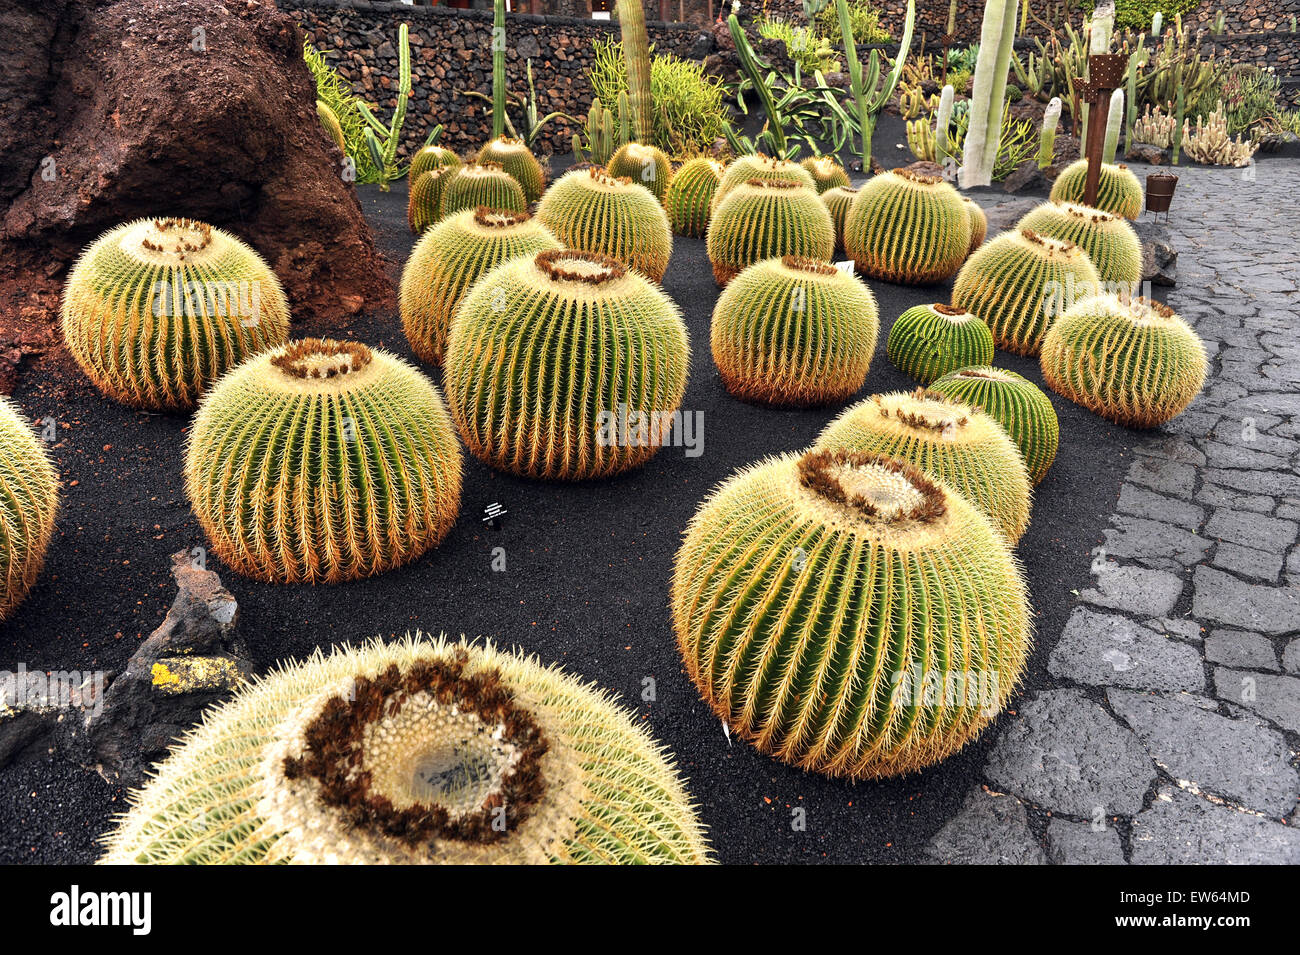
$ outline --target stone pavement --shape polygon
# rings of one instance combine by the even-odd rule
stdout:
[[[1167,302],[1200,333],[1212,356],[1212,370],[1204,392],[1185,413],[1160,430],[1140,434],[1117,507],[1063,634],[1040,633],[1037,639],[1054,642],[1047,665],[1052,687],[1029,694],[1000,728],[983,773],[961,809],[934,837],[926,853],[937,862],[1057,863],[1300,863],[1300,778],[1295,763],[1300,740],[1300,407],[1300,210],[1295,191],[1300,160],[1266,159],[1249,171],[1182,167],[1169,225],[1179,254],[1178,283]]]

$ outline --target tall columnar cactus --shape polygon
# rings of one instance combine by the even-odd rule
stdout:
[[[849,177],[841,165],[831,156],[818,156],[805,158],[800,165],[808,171],[814,182],[817,193],[822,195],[831,188],[840,187],[848,187],[850,183]]]
[[[317,114],[322,126],[331,140],[337,145],[340,150],[346,151],[346,147],[344,135],[338,116],[330,106],[321,100],[316,100],[316,107]]]
[[[495,162],[475,162],[452,167],[448,171],[442,186],[439,210],[441,219],[467,209],[482,207],[519,212],[527,211],[528,201],[523,188],[518,181]]]
[[[898,53],[890,72],[881,79],[881,51],[873,48],[865,65],[859,60],[846,0],[836,0],[838,19],[845,52],[846,68],[850,81],[851,98],[860,134],[859,154],[864,170],[870,166],[873,135],[879,114],[894,93],[906,62],[915,23],[915,1],[908,0],[905,22]]]
[[[54,528],[58,507],[58,474],[50,457],[19,410],[6,398],[0,397],[0,528],[3,532],[0,536],[0,621],[7,619],[27,595],[40,573]]]
[[[425,171],[411,177],[408,194],[408,225],[412,234],[420,235],[442,217],[442,198],[445,187],[456,166],[443,166]]]
[[[104,394],[128,406],[158,410],[191,408],[206,389],[228,369],[260,351],[286,341],[290,309],[277,277],[256,252],[230,234],[203,223],[179,217],[134,220],[106,232],[84,250],[68,278],[63,297],[61,322],[65,343],[82,369]]]
[[[953,491],[900,460],[865,453],[813,451],[769,459],[735,474],[705,501],[689,525],[676,562],[670,604],[677,640],[688,673],[705,701],[731,730],[763,753],[800,768],[852,779],[903,775],[939,762],[972,740],[1005,704],[1024,670],[1032,635],[1026,588],[1019,565],[987,517]]]
[[[994,342],[991,331],[981,319],[959,308],[938,303],[915,306],[903,312],[891,328],[887,341],[887,356],[904,373],[926,385],[954,370],[971,365],[986,365],[994,358]]]
[[[1104,295],[1078,302],[1053,325],[1043,343],[1041,366],[1047,385],[1062,395],[1104,417],[1130,427],[1149,428],[1165,423],[1185,410],[1202,389],[1208,369],[1206,348],[1194,331],[1169,307],[1143,299]]]
[[[695,863],[712,861],[701,827],[671,758],[610,694],[531,658],[483,644],[417,635],[388,643],[373,642],[283,665],[206,715],[139,791],[107,840],[106,863],[383,863],[406,864],[581,863]]]
[[[669,188],[672,175],[671,166],[667,155],[655,146],[632,142],[621,146],[609,160],[605,170],[613,177],[630,179],[648,189],[661,202]]]
[[[545,173],[541,165],[523,141],[506,137],[497,137],[485,144],[477,154],[476,161],[481,164],[495,163],[520,184],[526,200],[530,203],[538,200],[543,193],[546,185]]]
[[[935,139],[935,162],[942,167],[950,154],[950,128],[954,102],[954,87],[950,84],[946,84],[941,91],[939,107],[936,116]]]
[[[754,179],[731,190],[714,211],[707,234],[706,248],[717,284],[722,287],[747,266],[768,258],[792,255],[826,261],[834,254],[834,227],[828,210],[814,191],[793,181]]]
[[[689,359],[688,336],[676,305],[656,286],[614,258],[559,249],[509,260],[479,280],[464,298],[453,321],[446,356],[445,377],[455,420],[465,443],[476,456],[496,468],[531,477],[572,480],[609,476],[642,465],[664,443],[685,391]]]
[[[1135,230],[1123,217],[1085,206],[1060,201],[1045,203],[1032,210],[1018,222],[1016,228],[1026,228],[1047,236],[1074,243],[1084,250],[1097,270],[1100,280],[1113,288],[1123,287],[1129,290],[1142,279],[1142,247]]]
[[[775,405],[806,406],[840,401],[858,392],[865,380],[879,335],[878,310],[873,293],[864,283],[823,261],[788,256],[760,261],[741,272],[719,297],[712,315],[711,338],[712,353],[724,384],[734,396]]]
[[[403,22],[399,28],[398,42],[399,74],[393,118],[389,124],[382,123],[363,100],[356,100],[358,108],[366,125],[364,131],[367,147],[378,174],[381,191],[389,191],[389,181],[401,177],[396,165],[396,158],[411,92],[411,75],[409,33],[409,25]]]
[[[1134,221],[1140,215],[1143,203],[1143,190],[1137,178],[1126,165],[1122,164],[1102,164],[1099,182],[1096,208]],[[1079,160],[1063,170],[1052,187],[1050,198],[1079,204],[1084,203],[1087,160]]]
[[[624,178],[614,178],[598,167],[571,171],[556,181],[543,197],[537,211],[537,218],[568,248],[613,257],[657,282],[661,281],[671,256],[672,234],[667,213],[648,188]]]
[[[968,214],[971,231],[971,237],[968,249],[968,256],[981,246],[987,237],[988,223],[987,216],[982,207],[971,198],[963,196],[963,203]]]
[[[801,164],[791,161],[773,158],[759,154],[747,154],[739,157],[726,166],[719,186],[714,195],[713,204],[715,209],[732,189],[756,179],[793,182],[805,186],[814,192],[818,191],[812,175]]]
[[[985,513],[1013,546],[1030,523],[1031,482],[1020,451],[1000,425],[982,411],[934,392],[919,389],[911,393],[901,392],[875,396],[849,407],[825,428],[814,446],[821,449],[859,451],[889,455],[909,462],[934,479],[943,482]]]
[[[632,139],[647,144],[651,142],[653,130],[653,107],[651,95],[651,68],[648,38],[645,23],[642,0],[616,0],[616,9],[619,20],[622,44],[627,73],[629,97],[633,127]]]
[[[834,229],[837,249],[844,249],[844,228],[849,210],[859,191],[856,187],[832,187],[820,195],[821,199],[831,216]]]
[[[1125,115],[1125,94],[1123,89],[1115,89],[1109,101],[1106,128],[1102,157],[1105,164],[1113,164],[1116,158],[1121,130],[1123,126]]]
[[[962,188],[990,185],[1000,143],[1003,118],[1003,106],[1014,43],[1018,0],[986,0],[981,31],[979,54],[971,92],[970,121],[963,151],[963,164],[958,175]]]
[[[1046,106],[1040,137],[1040,147],[1038,155],[1038,165],[1040,169],[1045,169],[1053,163],[1055,152],[1055,138],[1061,114],[1062,104],[1060,97],[1053,97]]]
[[[444,167],[460,165],[462,161],[455,152],[445,147],[435,144],[423,146],[412,158],[409,173],[409,178],[412,183],[425,172]]]
[[[435,386],[416,369],[391,355],[354,342],[304,338],[245,362],[220,381],[199,407],[187,448],[185,488],[208,539],[224,563],[240,574],[270,582],[337,582],[371,576],[412,561],[441,540],[457,518],[461,483],[460,452],[449,417]]]
[[[664,199],[664,203],[672,231],[677,234],[695,238],[703,238],[707,230],[713,197],[720,183],[724,167],[722,163],[706,157],[697,157],[684,163],[672,178]]]
[[[1059,421],[1050,400],[1035,384],[1014,372],[985,365],[966,367],[950,373],[932,383],[930,390],[973,407],[978,407],[1004,428],[1020,450],[1032,482],[1036,484],[1042,481],[1056,456],[1059,440]]]
[[[894,282],[925,283],[941,281],[956,273],[968,254],[971,242],[970,216],[958,192],[942,180],[901,170],[894,170],[874,177],[861,188],[849,211],[844,228],[845,251],[867,275]]]
[[[493,0],[493,8],[494,18],[491,45],[493,68],[492,113],[493,141],[504,138],[506,130],[507,97],[506,56],[506,31],[505,22],[506,0]],[[537,196],[530,196],[530,201],[536,200]]]
[[[626,130],[622,129],[613,112],[606,108],[598,100],[594,100],[587,116],[585,129],[587,138],[586,158],[598,165],[604,165],[619,147],[627,141]],[[626,93],[620,93],[619,101],[620,107],[626,102]],[[580,160],[582,151],[580,147],[575,150],[575,162]]]
[[[510,212],[481,207],[458,213],[429,230],[413,249],[402,274],[400,293],[401,316],[405,333],[413,351],[427,363],[441,363],[452,317],[462,298],[475,281],[505,260],[562,247],[553,235],[526,212]]]

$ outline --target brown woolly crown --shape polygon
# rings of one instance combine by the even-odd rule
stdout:
[[[929,176],[913,170],[902,168],[900,169],[890,170],[893,174],[905,180],[922,185],[932,186],[941,183],[943,180],[939,177]]]
[[[614,281],[627,275],[627,266],[618,260],[602,254],[563,249],[554,249],[538,253],[534,260],[535,265],[552,280],[579,282],[591,285],[599,285]],[[566,263],[580,262],[595,267],[589,270],[565,268]]]
[[[146,238],[140,241],[141,247],[155,253],[168,253],[176,255],[183,262],[187,255],[207,248],[212,242],[212,227],[208,224],[187,218],[173,217],[153,219],[151,224],[154,232],[161,241],[156,242]],[[163,244],[161,240],[170,240],[173,244],[170,248]]]
[[[478,225],[490,228],[507,228],[527,222],[533,217],[526,211],[515,211],[479,206],[474,209],[474,220]]]
[[[785,255],[781,260],[783,265],[789,269],[818,275],[831,276],[837,275],[839,271],[835,266],[823,261],[803,256]]]
[[[974,317],[968,312],[962,308],[941,303],[935,303],[930,307],[939,314],[950,317],[967,316]]]
[[[368,346],[355,342],[346,342],[330,339],[307,338],[293,342],[280,354],[271,359],[271,364],[289,376],[301,380],[332,378],[358,372],[371,362],[372,354]]]
[[[969,422],[967,415],[958,413],[966,410],[966,406],[956,404],[945,395],[919,387],[908,396],[914,401],[936,403],[951,409],[958,416],[948,420],[934,421],[919,413],[897,409],[892,416],[907,426],[917,430],[935,432],[942,432],[952,425],[963,429]],[[891,413],[888,407],[884,406],[881,395],[873,395],[871,399],[877,406],[882,417],[889,418]]]
[[[797,464],[800,484],[827,500],[856,511],[868,520],[892,523],[913,522],[929,523],[943,517],[948,510],[944,492],[937,484],[912,464],[883,454],[841,449],[810,450],[800,457]],[[886,514],[878,502],[870,500],[865,494],[851,492],[834,472],[838,468],[863,469],[878,469],[903,478],[920,496],[920,502],[905,509]]]
[[[766,189],[789,190],[806,188],[803,183],[791,180],[773,180],[752,178],[746,181],[746,185],[753,187]]]

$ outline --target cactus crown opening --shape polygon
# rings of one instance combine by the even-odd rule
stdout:
[[[1132,296],[1125,293],[1116,297],[1125,310],[1126,317],[1136,326],[1166,326],[1176,322],[1177,316],[1173,310],[1164,304],[1139,296]]]
[[[1073,243],[1066,240],[1062,240],[1043,235],[1029,228],[1021,228],[1018,233],[1019,237],[1029,244],[1040,248],[1049,258],[1059,255],[1066,258],[1076,258],[1084,254],[1082,249]]]
[[[372,353],[368,347],[360,343],[323,339],[307,338],[292,343],[271,360],[271,364],[289,377],[297,380],[331,379],[346,376],[360,371],[371,363]]]
[[[904,181],[924,186],[934,186],[944,182],[941,178],[927,175],[914,171],[906,169],[896,169],[888,173]]]
[[[1120,221],[1120,217],[1112,213],[1102,210],[1063,200],[1053,200],[1053,204],[1062,212],[1075,219],[1088,219],[1097,224],[1111,223]]]
[[[969,408],[964,405],[953,402],[944,395],[923,388],[919,388],[909,394],[899,395],[873,395],[872,400],[882,418],[892,419],[911,430],[928,434],[932,438],[953,439],[970,425]]]
[[[556,249],[538,253],[534,260],[536,266],[549,278],[555,281],[566,281],[598,286],[623,278],[627,273],[627,267],[622,262],[605,255],[562,249]]]
[[[630,177],[617,177],[610,174],[604,167],[593,165],[587,170],[591,182],[600,187],[608,189],[613,189],[624,186],[629,186],[633,183]]]
[[[477,225],[490,229],[505,229],[525,223],[531,220],[531,214],[525,211],[515,211],[479,206],[474,209],[473,220]]]
[[[169,217],[142,220],[124,233],[120,245],[123,250],[137,259],[167,266],[176,266],[182,263],[196,263],[204,260],[216,249],[216,237],[211,226],[205,223],[185,218]]]
[[[939,315],[950,319],[957,323],[973,320],[975,316],[962,308],[940,303],[936,303],[930,306],[932,310]]]
[[[501,163],[490,160],[484,160],[476,162],[467,163],[460,167],[458,171],[463,175],[480,176],[484,176],[490,174],[504,174],[504,168]]]
[[[797,190],[806,188],[803,183],[791,180],[774,180],[753,178],[746,181],[747,186],[759,189],[784,190]]]
[[[943,517],[948,512],[945,496],[939,486],[911,464],[885,455],[840,449],[834,450],[824,449],[807,452],[798,459],[798,474],[801,485],[831,504],[839,506],[872,523],[897,524],[910,522],[931,523]]]
[[[829,263],[808,257],[792,255],[784,255],[781,260],[784,267],[793,271],[802,272],[810,274],[833,277],[840,274],[839,269]]]
[[[996,368],[965,368],[955,372],[955,377],[967,379],[975,379],[1008,382],[1016,379]]]

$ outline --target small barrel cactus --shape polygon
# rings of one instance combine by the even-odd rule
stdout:
[[[666,154],[655,146],[629,142],[621,146],[611,157],[606,168],[609,175],[618,178],[627,178],[646,187],[659,201],[663,200],[669,188],[672,175],[671,165]]]
[[[54,528],[58,505],[58,475],[50,456],[18,409],[6,398],[0,397],[0,531],[0,617],[0,621],[7,619],[28,593],[39,575]]]
[[[832,156],[819,156],[805,158],[800,164],[812,177],[817,193],[822,194],[835,187],[850,187],[849,177],[841,165]]]
[[[694,238],[703,238],[707,230],[712,200],[720,181],[724,166],[718,161],[705,157],[698,157],[685,162],[671,179],[664,201],[673,233]]]
[[[844,228],[844,249],[864,274],[892,282],[916,284],[939,282],[956,273],[969,253],[971,241],[970,216],[957,190],[941,179],[895,169],[873,177],[859,191],[848,212]]]
[[[1043,343],[1041,366],[1047,385],[1063,396],[1108,419],[1130,427],[1149,428],[1165,423],[1186,409],[1203,387],[1208,367],[1206,348],[1195,332],[1169,307],[1145,299],[1103,295],[1076,303],[1053,325]]]
[[[481,208],[466,210],[440,222],[417,243],[405,265],[400,285],[400,305],[403,328],[414,352],[426,362],[441,363],[453,313],[470,286],[480,277],[507,259],[562,247],[553,235],[527,213]]]
[[[853,187],[836,186],[829,189],[821,194],[821,198],[831,215],[836,239],[836,248],[842,250],[844,246],[844,229],[848,211],[857,195],[859,190]]]
[[[416,235],[420,235],[442,217],[442,197],[444,188],[455,167],[444,166],[436,168],[411,176],[408,197],[408,224],[411,232]]]
[[[530,658],[478,643],[416,636],[385,643],[374,642],[284,664],[206,715],[139,790],[107,839],[103,864],[359,863],[424,864],[702,863],[712,859],[691,801],[668,755],[610,694]]]
[[[993,360],[995,347],[992,333],[983,321],[962,309],[942,304],[916,306],[903,312],[892,326],[887,341],[887,356],[901,371],[926,385],[952,371],[970,365],[985,365]]]
[[[545,191],[546,177],[542,166],[523,141],[507,137],[500,137],[487,142],[476,155],[476,163],[495,163],[520,184],[528,203],[537,201]]]
[[[507,261],[475,283],[461,303],[452,323],[445,363],[445,380],[457,427],[470,451],[493,467],[530,477],[574,480],[612,475],[645,463],[665,441],[685,391],[689,360],[688,334],[676,306],[661,289],[615,259],[581,251],[555,250]]]
[[[815,444],[818,448],[855,450],[890,455],[912,463],[936,480],[942,481],[988,515],[1013,546],[1030,523],[1031,484],[1025,463],[1017,447],[1000,425],[982,411],[934,392],[919,389],[913,392],[875,395],[848,408],[825,428]]]
[[[598,166],[568,172],[556,181],[543,197],[537,211],[537,218],[569,249],[613,257],[655,281],[661,281],[671,256],[672,233],[667,214],[651,192],[643,186],[628,179],[612,177]]]
[[[1100,173],[1096,208],[1132,220],[1137,219],[1143,208],[1143,189],[1137,178],[1126,165],[1122,164],[1103,164]],[[1050,195],[1051,200],[1084,204],[1088,160],[1080,159],[1063,170],[1053,185]]]
[[[1054,238],[1074,243],[1085,251],[1096,269],[1101,281],[1116,290],[1130,290],[1142,279],[1142,247],[1135,230],[1122,216],[1081,205],[1059,201],[1045,203],[1025,215],[1017,225]]]
[[[319,121],[329,137],[341,150],[345,150],[345,137],[338,116],[330,106],[321,100],[316,100],[316,109]]]
[[[132,407],[160,410],[191,409],[208,386],[228,369],[260,351],[285,342],[289,326],[289,305],[277,278],[257,253],[231,234],[203,223],[179,217],[130,221],[104,234],[84,250],[68,278],[62,304],[62,331],[70,352],[93,382],[107,396]]]
[[[1039,235],[1032,230],[1022,229],[1000,234],[974,253],[962,268],[954,284],[951,304],[979,316],[990,328],[998,346],[1015,354],[1037,356],[1045,330],[1073,301],[1099,293],[1101,280],[1085,252],[1074,244]]]
[[[451,421],[434,385],[413,367],[389,354],[355,343],[304,338],[246,362],[219,381],[200,406],[188,444],[185,471],[186,490],[203,529],[223,562],[240,574],[270,582],[336,582],[370,576],[412,561],[441,540],[457,518],[461,484],[460,453]]]
[[[983,244],[987,236],[988,223],[986,214],[980,205],[968,197],[961,197],[968,213],[971,229],[971,238],[968,255],[972,253]]]
[[[755,153],[741,156],[727,165],[714,198],[715,209],[731,190],[752,180],[785,181],[797,183],[817,192],[816,185],[810,173],[797,162],[777,159]]]
[[[443,186],[439,210],[439,218],[444,218],[463,210],[481,206],[489,208],[520,212],[527,211],[528,202],[523,189],[515,178],[507,173],[498,163],[486,162],[449,167]]]
[[[420,176],[424,173],[436,169],[461,165],[461,160],[456,153],[445,147],[437,145],[427,145],[420,149],[412,159],[409,172],[409,181],[413,183]]]
[[[1013,371],[985,366],[963,368],[948,374],[929,385],[930,390],[981,410],[1000,424],[1020,449],[1032,482],[1036,484],[1042,481],[1056,456],[1059,440],[1059,424],[1057,415],[1047,395],[1033,383]]]
[[[834,226],[827,209],[813,190],[790,180],[756,179],[736,187],[715,207],[707,235],[707,252],[717,284],[723,286],[748,266],[765,259],[790,255],[826,261],[834,254]]]
[[[806,770],[854,779],[900,776],[941,761],[970,742],[1006,703],[1024,670],[1032,636],[1026,588],[1019,565],[987,517],[959,495],[904,461],[862,452],[816,450],[769,459],[734,475],[706,500],[691,522],[676,560],[671,606],[676,637],[688,672],[704,700],[732,731],[764,753]]]
[[[812,405],[840,401],[861,389],[880,334],[876,298],[865,284],[823,261],[788,256],[761,261],[741,272],[719,297],[712,316],[711,342],[713,356],[727,390],[739,397],[776,405]]]

